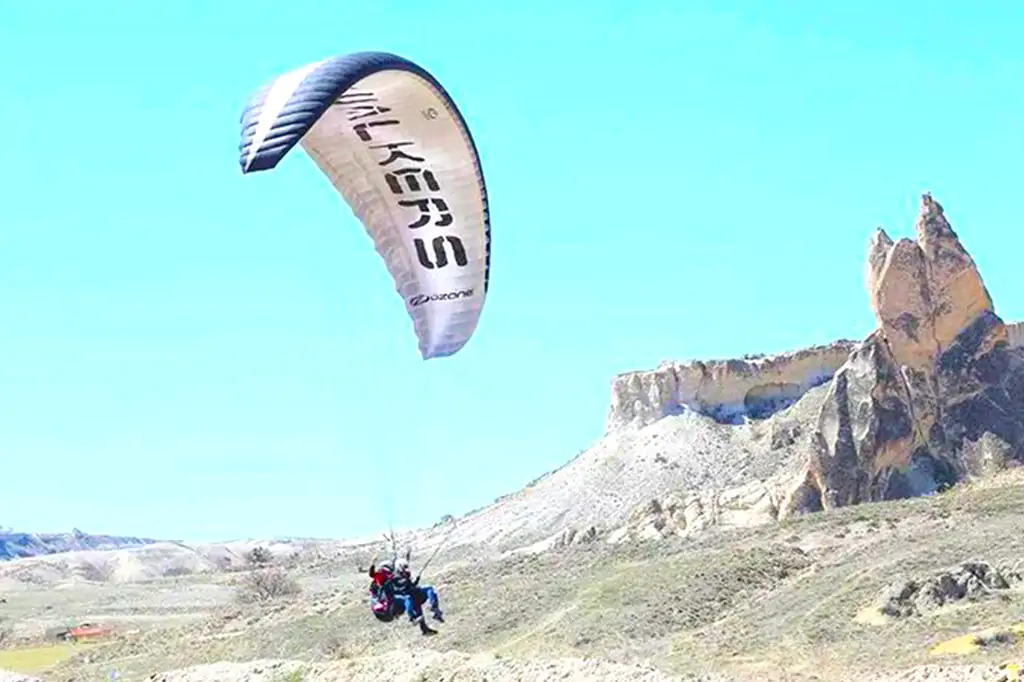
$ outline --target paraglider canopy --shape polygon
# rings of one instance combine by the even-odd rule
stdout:
[[[240,164],[244,174],[272,169],[299,143],[361,220],[389,271],[411,319],[423,359],[449,356],[459,351],[475,332],[489,287],[490,271],[490,224],[487,194],[479,157],[467,124],[448,93],[432,75],[415,63],[387,52],[364,52],[322,60],[277,77],[252,95],[241,116]]]

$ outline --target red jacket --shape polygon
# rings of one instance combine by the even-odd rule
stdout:
[[[381,587],[386,581],[392,577],[392,572],[390,568],[386,566],[376,567],[375,565],[371,564],[368,572],[376,587]]]

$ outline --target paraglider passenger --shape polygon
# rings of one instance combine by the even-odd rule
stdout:
[[[387,563],[382,564],[381,566],[377,567],[374,559],[369,566],[368,573],[373,581],[373,586],[378,591],[386,585],[387,581],[393,576],[393,568]]]

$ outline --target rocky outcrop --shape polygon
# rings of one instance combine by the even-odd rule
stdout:
[[[749,484],[724,491],[704,491],[687,494],[670,494],[661,499],[653,499],[634,510],[626,525],[608,534],[607,542],[614,543],[630,540],[654,539],[672,536],[688,536],[716,526],[738,528],[760,525],[776,520],[783,497],[783,490],[771,484],[756,481]]]
[[[896,618],[923,615],[962,600],[977,600],[1008,590],[1024,582],[1021,572],[1014,566],[994,566],[985,562],[967,562],[925,578],[896,581],[884,588],[876,600],[876,607],[879,613]]]
[[[600,537],[600,531],[594,524],[581,529],[573,527],[567,528],[556,536],[552,542],[551,547],[556,549],[579,545],[588,544],[597,541]]]
[[[842,340],[834,343],[771,356],[750,356],[737,360],[715,360],[704,362],[664,363],[655,370],[625,373],[613,379],[611,407],[607,419],[607,432],[630,428],[640,428],[665,417],[691,410],[725,423],[735,423],[747,418],[764,418],[792,404],[811,388],[826,383],[843,364],[855,346],[853,341]]]
[[[804,477],[785,506],[790,511],[804,511],[930,493],[950,485],[996,461],[1010,462],[1024,458],[1024,364],[1019,354],[1010,350],[1008,328],[999,318],[975,264],[946,219],[941,206],[930,195],[924,195],[915,239],[892,240],[881,228],[871,241],[868,257],[868,286],[879,327],[852,354],[833,379],[814,434],[815,448]]]

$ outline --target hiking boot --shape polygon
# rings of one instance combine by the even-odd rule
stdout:
[[[442,623],[446,622],[444,620],[442,611],[439,609],[434,609],[432,612],[432,618],[437,621]]]
[[[426,623],[424,619],[420,618],[418,622],[420,629],[422,635],[427,636],[437,634],[437,631],[429,627]]]

